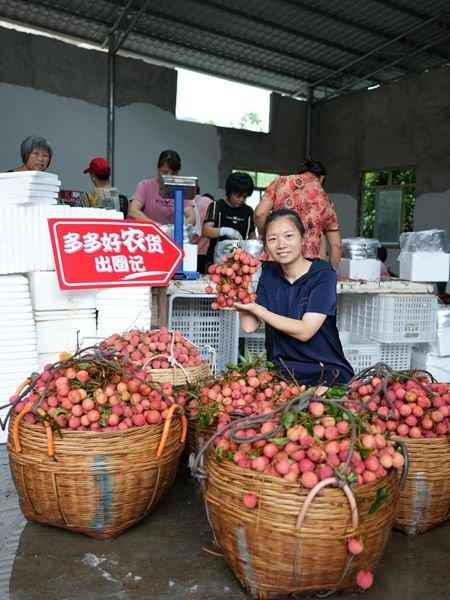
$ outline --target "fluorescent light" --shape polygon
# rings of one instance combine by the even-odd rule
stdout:
[[[380,84],[377,84],[367,87],[367,90],[372,90],[380,87]]]

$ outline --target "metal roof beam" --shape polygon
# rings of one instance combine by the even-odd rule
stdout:
[[[394,37],[382,30],[371,25],[367,25],[359,23],[353,20],[316,6],[312,3],[301,0],[282,0],[294,6],[297,6],[306,11],[332,20],[347,26],[357,29],[364,32],[368,32],[379,37],[383,38],[387,41],[392,41]],[[445,54],[434,51],[429,53],[442,59],[449,59]],[[417,72],[405,66],[404,70],[412,72]]]
[[[267,26],[282,33],[289,33],[298,37],[302,37],[307,40],[317,43],[323,46],[329,47],[343,52],[357,56],[363,56],[364,52],[358,50],[345,45],[322,38],[309,33],[303,32],[290,26],[278,25],[269,20],[257,15],[252,15],[244,11],[228,7],[219,2],[212,0],[191,0],[197,4],[198,4],[216,8],[225,13],[234,15],[245,19],[252,23],[259,23]]]
[[[300,76],[294,73],[267,68],[265,65],[260,65],[241,60],[225,54],[213,52],[209,50],[204,50],[200,48],[196,48],[177,42],[170,41],[172,45],[179,47],[184,50],[194,50],[200,53],[211,56],[215,58],[221,58],[242,66],[258,69],[266,72],[274,76],[288,77],[292,79],[297,79],[307,85],[313,82],[311,79]],[[152,39],[153,38],[167,43],[167,38],[162,35],[151,34],[151,36],[142,31],[134,30],[134,33],[144,38]],[[92,22],[109,30],[110,24],[97,18],[84,17]],[[78,14],[71,11],[66,8],[63,9],[58,6],[57,12],[76,18],[83,18]],[[54,28],[50,29],[64,35],[75,35],[65,30]],[[81,37],[77,34],[74,36],[89,42],[96,42],[91,38],[85,38]],[[153,55],[139,53],[143,56],[152,57],[158,60],[165,60]],[[197,67],[191,65],[186,67],[192,70],[197,70]],[[292,91],[287,90],[281,93],[292,94]],[[248,82],[248,85],[257,85],[259,84]],[[29,24],[34,25],[30,20]],[[130,52],[134,52],[132,48]],[[217,72],[216,76],[220,76]]]
[[[114,47],[115,54],[123,44],[134,27],[142,15],[146,10],[151,0],[146,0],[137,13],[134,16],[131,20],[127,29],[117,41]]]
[[[371,76],[379,72],[386,67],[380,67],[374,71],[339,88],[331,92],[331,97],[334,97],[349,89],[358,83],[371,78]],[[421,52],[446,39],[449,37],[450,34],[447,30],[445,34],[423,46],[409,52],[407,56],[409,57]],[[402,58],[394,60],[390,64],[390,66],[394,66]],[[329,97],[323,99],[318,102],[328,99],[330,99],[330,95]]]
[[[345,73],[349,68],[363,62],[365,59],[373,57],[383,50],[402,38],[408,39],[408,36],[417,31],[424,28],[430,24],[441,21],[446,32],[446,35],[441,39],[435,40],[431,43],[417,49],[413,52],[389,62],[382,67],[379,68],[364,77],[364,79],[369,79],[371,74],[374,74],[386,69],[396,64],[407,57],[414,55],[421,51],[423,51],[445,39],[448,35],[446,24],[446,15],[442,14],[430,18],[426,21],[412,28],[403,34],[399,36],[390,42],[383,44],[376,49],[368,53],[361,59],[355,60],[342,67],[331,74],[314,82],[313,87],[316,87],[340,73]],[[349,86],[344,86],[346,90]]]
[[[329,63],[325,63],[314,59],[306,58],[303,55],[278,49],[268,44],[257,42],[253,42],[240,36],[226,32],[222,32],[211,27],[204,27],[199,25],[177,17],[170,17],[170,21],[181,25],[182,26],[189,26],[194,28],[201,32],[209,33],[227,40],[233,40],[243,44],[246,44],[252,47],[268,51],[278,55],[284,58],[288,58],[312,65],[313,66],[328,70],[333,70],[334,66]],[[163,20],[168,20],[169,17],[154,10],[147,10],[145,15],[158,17]],[[143,30],[142,34],[146,34]]]

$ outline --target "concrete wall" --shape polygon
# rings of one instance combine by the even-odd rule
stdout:
[[[330,191],[359,198],[361,171],[409,166],[417,168],[416,196],[431,192],[443,192],[450,188],[450,137],[448,133],[450,125],[450,69],[441,68],[363,93],[356,93],[316,105],[313,110],[313,153],[326,164],[329,173],[327,184]],[[427,215],[427,223],[442,226],[442,215],[438,208]],[[425,225],[418,220],[414,227],[421,228]],[[446,224],[450,228],[450,219]]]
[[[233,167],[280,172],[292,172],[302,159],[304,103],[273,94],[271,106],[271,133],[263,134],[176,120],[175,115],[177,70],[118,56],[117,65],[116,169],[116,183],[124,193],[131,195],[138,181],[155,175],[157,157],[162,149],[173,148],[181,154],[184,174],[198,175],[202,191],[221,195],[226,178]],[[106,154],[106,54],[80,48],[51,39],[0,28],[0,130],[4,141],[0,146],[0,171],[20,165],[19,147],[21,139],[33,133],[46,137],[54,146],[54,158],[50,170],[60,176],[64,187],[71,189],[90,189],[90,180],[81,172],[92,156]]]

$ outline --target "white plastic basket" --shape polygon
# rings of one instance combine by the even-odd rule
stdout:
[[[425,294],[346,294],[341,296],[339,303],[338,323],[340,328],[382,343],[394,343],[407,342],[411,343],[433,341],[436,335],[437,298],[433,295]]]
[[[265,332],[260,330],[250,334],[242,333],[240,334],[244,341],[244,351],[251,352],[254,356],[259,355],[265,352]]]
[[[222,371],[229,362],[238,363],[239,322],[237,311],[219,310],[213,310],[210,305],[214,298],[210,295],[174,294],[169,297],[168,327],[179,331],[194,344],[200,347],[200,352],[205,361],[210,358],[208,349],[200,346],[210,346],[217,351],[216,363],[218,371]]]
[[[405,370],[411,368],[411,358],[413,346],[412,344],[388,344],[382,343],[380,346],[380,360],[388,365],[395,370]]]
[[[346,358],[356,373],[375,364],[380,361],[380,344],[374,341],[362,337],[353,333],[345,331],[340,331],[339,334],[344,354]]]

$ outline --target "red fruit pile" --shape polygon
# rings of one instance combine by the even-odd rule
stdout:
[[[417,439],[424,438],[441,438],[446,437],[450,430],[450,385],[446,383],[433,383],[425,378],[417,378],[412,376],[409,378],[403,377],[397,380],[390,378],[387,384],[387,393],[383,389],[383,378],[373,377],[363,381],[356,380],[352,383],[349,398],[365,403],[369,409],[375,413],[373,423],[383,432],[387,431],[395,435]]]
[[[209,279],[216,284],[216,299],[210,306],[215,310],[221,308],[231,307],[237,302],[247,304],[254,301],[256,297],[255,293],[250,291],[250,285],[252,276],[257,270],[260,262],[254,257],[240,248],[236,248],[231,251],[229,256],[224,255],[222,258],[222,264],[213,264],[208,269]],[[213,294],[214,290],[210,285],[205,288],[206,293]]]
[[[158,330],[142,331],[137,329],[121,334],[113,334],[100,344],[102,350],[112,349],[117,354],[129,359],[134,367],[146,371],[152,369],[166,369],[171,367],[171,356],[178,363],[184,367],[196,367],[204,362],[195,346],[178,331],[170,332],[166,326]]]
[[[53,423],[62,429],[81,431],[100,431],[123,430],[133,427],[159,423],[167,416],[168,408],[174,401],[172,385],[168,383],[160,384],[154,382],[146,384],[133,377],[119,374],[113,371],[109,371],[95,362],[86,361],[63,368],[54,368],[49,364],[40,375],[30,393],[14,405],[18,414],[26,407],[38,401],[40,406]],[[45,425],[43,418],[29,412],[25,417],[26,422]],[[137,373],[137,377],[143,377],[145,373]],[[13,396],[11,402],[17,401],[17,397]]]
[[[215,419],[220,417],[220,423],[224,424],[230,421],[229,413],[235,416],[246,416],[270,412],[274,407],[285,403],[291,398],[304,391],[305,387],[287,383],[274,372],[267,369],[256,370],[254,367],[246,369],[231,369],[214,379],[204,382],[195,392],[191,390],[191,395],[197,396],[188,402],[189,417],[200,421],[204,425],[210,425]]]
[[[341,408],[317,401],[309,403],[308,409],[297,414],[290,412],[281,413],[281,418],[269,420],[254,428],[240,429],[232,435],[221,418],[217,430],[220,435],[214,441],[216,453],[223,458],[234,461],[239,467],[300,483],[305,489],[311,489],[320,481],[334,476],[337,471],[344,475],[349,483],[365,484],[383,479],[390,468],[399,468],[403,466],[404,460],[402,454],[396,451],[394,445],[386,436],[381,434],[376,426],[371,425],[368,412],[354,417],[357,437],[355,449],[351,455],[351,427],[347,416]],[[267,434],[269,438],[251,442],[253,437],[260,434]],[[347,471],[343,472],[347,461],[349,461]]]

